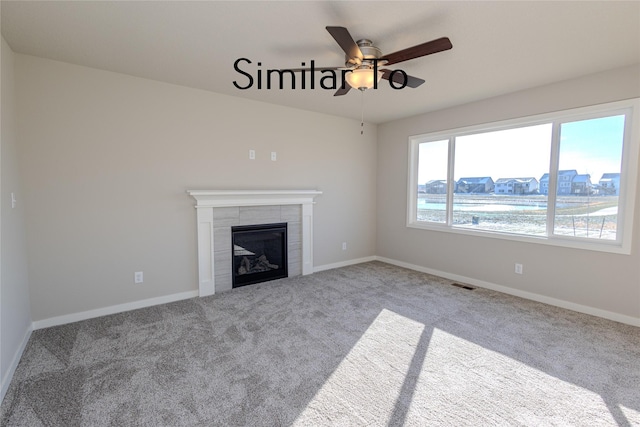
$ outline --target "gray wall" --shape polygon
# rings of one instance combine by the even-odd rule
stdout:
[[[0,279],[0,373],[2,380],[2,392],[6,390],[11,369],[17,365],[17,360],[31,326],[31,320],[29,300],[24,212],[24,197],[18,173],[17,144],[15,118],[14,54],[3,38],[1,49],[1,123],[0,149],[1,165],[0,180],[1,184],[0,233],[1,248]],[[17,203],[14,209],[11,205],[11,192],[15,195]]]
[[[546,86],[368,128],[362,138],[356,121],[236,98],[24,55],[15,55],[17,131],[3,129],[3,154],[5,133],[18,134],[19,162],[25,223],[29,253],[29,282],[33,321],[197,289],[195,211],[186,189],[221,189],[316,188],[325,192],[315,204],[315,266],[323,266],[374,255],[636,318],[640,317],[639,219],[636,214],[632,256],[618,255],[406,228],[407,136],[639,96],[638,65]],[[513,263],[527,259],[524,276],[513,275]],[[133,285],[133,271],[145,271],[145,284]],[[248,160],[248,149],[257,150],[257,160]],[[278,151],[278,162],[269,161],[270,151]],[[480,259],[472,255],[480,252],[492,255]],[[454,260],[461,258],[473,260],[462,265]],[[341,242],[348,242],[348,251],[341,251]],[[21,272],[26,287],[25,268]]]
[[[375,255],[376,126],[367,126],[363,137],[358,121],[287,108],[24,55],[16,55],[18,133],[20,140],[20,164],[25,194],[31,304],[34,321],[198,289],[194,200],[184,192],[188,189],[317,189],[324,192],[314,207],[314,265],[319,266]],[[144,284],[133,285],[133,272],[144,271]],[[257,160],[248,160],[248,149],[256,150]],[[270,151],[277,151],[277,162],[269,160]],[[340,249],[343,241],[348,242],[348,251]]]
[[[378,184],[377,255],[428,269],[469,278],[545,297],[632,317],[640,321],[640,197],[636,201],[632,255],[620,255],[480,237],[406,228],[407,197],[408,137],[413,135],[496,121],[640,96],[640,66],[633,66],[493,98],[470,104],[383,124],[378,127]],[[514,275],[514,263],[525,261],[525,275]]]

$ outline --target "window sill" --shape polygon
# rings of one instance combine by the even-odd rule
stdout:
[[[417,221],[413,222],[409,222],[405,225],[410,228],[470,236],[512,241],[576,249],[627,255],[630,255],[631,251],[630,245],[626,245],[617,241],[602,241],[593,239],[567,238],[560,236],[539,236],[527,235],[490,230],[474,229],[465,227],[449,226],[442,224]]]

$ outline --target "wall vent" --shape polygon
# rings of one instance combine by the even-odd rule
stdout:
[[[474,290],[475,288],[469,285],[457,283],[451,283],[452,286],[455,286],[463,289],[470,290]]]

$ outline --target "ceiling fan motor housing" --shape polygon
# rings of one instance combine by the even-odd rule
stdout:
[[[373,67],[373,59],[377,59],[381,57],[382,53],[380,49],[373,45],[373,41],[366,39],[361,39],[356,42],[363,56],[363,59],[357,58],[350,58],[345,54],[345,66],[349,67],[358,66],[365,64],[369,66],[370,68]]]
[[[402,62],[451,49],[453,47],[448,37],[443,37],[389,54],[382,56],[382,52],[369,39],[361,39],[355,42],[346,27],[334,26],[327,26],[326,29],[345,53],[345,66],[348,70],[343,70],[343,77],[349,85],[342,85],[333,96],[345,95],[353,87],[361,90],[369,88],[382,78],[389,80],[390,85],[395,89],[400,89],[406,86],[415,88],[425,83],[423,79],[407,75],[403,70],[378,69],[376,74],[376,66],[386,66]],[[330,69],[337,70],[341,68],[336,67]],[[392,82],[401,85],[396,87]],[[401,74],[395,74],[398,70]]]

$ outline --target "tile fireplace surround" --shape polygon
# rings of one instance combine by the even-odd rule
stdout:
[[[188,194],[196,200],[198,252],[199,296],[205,296],[231,289],[232,285],[231,270],[231,226],[288,222],[288,232],[289,276],[313,273],[313,199],[323,193],[316,190],[188,190]]]

